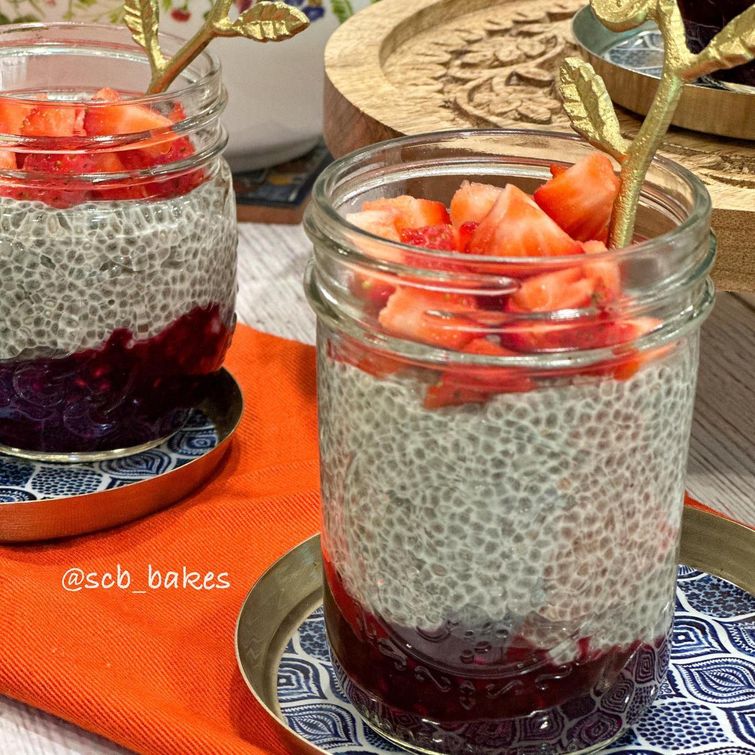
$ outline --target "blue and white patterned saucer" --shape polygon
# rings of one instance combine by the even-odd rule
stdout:
[[[657,700],[638,725],[603,752],[611,755],[755,755],[755,596],[722,579],[688,567],[680,566],[670,668]],[[286,647],[278,671],[278,697],[284,719],[293,731],[323,750],[341,755],[367,755],[404,752],[365,725],[341,692],[329,654],[322,611],[319,607],[300,626]]]
[[[182,429],[158,447],[124,458],[95,462],[68,463],[64,464],[30,461],[0,454],[0,503],[28,502],[96,493],[147,480],[174,470],[207,453],[217,446],[219,438],[215,426],[201,410],[194,410]]]
[[[193,410],[183,428],[158,447],[122,458],[96,462],[60,463],[38,462],[0,454],[0,542],[31,542],[84,534],[120,525],[167,507],[186,496],[214,472],[223,460],[243,413],[243,398],[238,384],[227,370],[221,369],[208,380],[206,397],[200,408]]]

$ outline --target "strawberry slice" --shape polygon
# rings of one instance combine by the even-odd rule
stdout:
[[[26,119],[34,109],[34,105],[28,103],[15,101],[4,97],[0,97],[0,133],[8,135],[22,135],[22,127]]]
[[[450,206],[450,213],[451,221],[455,227],[459,228],[466,223],[480,223],[490,211],[503,191],[500,187],[482,183],[470,182],[465,180],[453,196]]]
[[[95,102],[103,102],[112,104],[98,104],[88,108],[84,121],[84,128],[87,135],[92,136],[110,136],[140,133],[169,128],[172,124],[171,120],[150,108],[143,105],[124,102],[119,99],[115,101],[113,90],[106,89],[99,92],[93,98]]]
[[[475,221],[466,221],[456,228],[456,236],[455,238],[456,250],[463,253],[467,253],[469,250],[469,245],[474,234],[479,226],[479,222]]]
[[[565,165],[552,163],[549,168],[552,177],[555,177],[565,172],[569,167]]]
[[[397,242],[401,241],[400,234],[396,224],[396,214],[390,210],[375,210],[363,210],[360,212],[349,213],[345,215],[345,219],[353,225],[374,235],[388,240]],[[396,258],[390,261],[398,261]]]
[[[557,175],[534,192],[534,200],[565,232],[578,241],[600,240],[606,242],[613,207],[619,188],[619,180],[608,157],[604,154],[596,151],[586,156],[565,171]]]
[[[572,267],[561,270],[532,276],[521,282],[519,289],[515,292],[506,305],[507,311],[520,312],[544,312],[585,307],[589,305],[595,288],[595,282],[585,276],[582,267]]]
[[[386,305],[379,314],[379,323],[389,333],[404,338],[450,349],[459,350],[479,334],[470,329],[471,322],[461,314],[473,311],[476,305],[474,297],[460,294],[452,294],[399,287],[390,297]]]
[[[456,247],[456,241],[453,227],[449,224],[439,224],[415,228],[405,228],[400,231],[400,239],[402,243],[423,248],[447,251],[454,251]]]
[[[460,405],[468,403],[483,403],[493,395],[501,393],[524,392],[532,389],[533,381],[520,369],[504,367],[456,367],[444,372],[438,382],[427,389],[424,400],[424,408],[435,409],[452,405]],[[491,356],[506,356],[516,354],[484,338],[475,338],[462,349],[466,353]]]
[[[0,170],[17,170],[16,154],[14,152],[7,150],[0,150]]]
[[[469,245],[469,251],[474,254],[514,257],[554,256],[580,254],[582,250],[578,243],[573,240],[526,194],[516,186],[509,184],[500,195],[475,232]]]
[[[584,274],[594,285],[593,299],[598,306],[603,307],[617,300],[621,294],[621,275],[619,266],[616,262],[609,260],[596,260],[585,263],[582,267]],[[586,255],[599,254],[607,251],[605,244],[599,241],[589,241],[581,244]]]
[[[394,291],[395,287],[382,278],[372,275],[367,275],[360,273],[354,273],[349,286],[352,293],[366,303],[370,309],[376,312],[383,308]],[[400,236],[395,223],[395,213],[389,210],[365,210],[360,212],[346,214],[345,219],[353,225],[374,235],[392,241],[400,242]],[[390,262],[403,262],[403,257],[400,251],[383,244],[360,241],[363,251],[370,256]]]
[[[85,109],[69,105],[51,105],[43,104],[33,108],[28,114],[21,125],[21,134],[25,136],[40,137],[70,137],[84,134],[83,124],[85,115]]]
[[[75,176],[97,172],[96,159],[90,154],[64,153],[49,154],[45,153],[33,153],[27,155],[24,162],[24,170],[33,173],[38,173],[43,176],[54,176],[53,181],[47,185],[29,183],[26,187],[13,187],[13,196],[19,200],[40,201],[56,208],[63,209],[82,203],[90,198],[90,186],[76,181]],[[65,176],[72,176],[68,180]]]
[[[399,232],[404,229],[413,229],[450,223],[447,208],[440,202],[403,195],[397,197],[368,201],[363,204],[363,210],[389,211],[394,213],[396,227]]]

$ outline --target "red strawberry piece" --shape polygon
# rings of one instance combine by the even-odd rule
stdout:
[[[597,305],[603,307],[618,299],[621,293],[621,275],[618,263],[608,259],[597,259],[585,263],[582,267],[585,277],[592,281],[594,288],[593,299]],[[586,255],[597,255],[607,251],[605,244],[599,241],[590,241],[581,243]]]
[[[395,216],[395,223],[398,231],[408,228],[418,228],[450,223],[447,208],[440,202],[403,195],[398,197],[374,200],[365,202],[362,209],[367,211],[376,210],[393,212]]]
[[[0,170],[17,170],[16,154],[14,152],[7,150],[0,150]]]
[[[479,222],[475,221],[468,221],[461,224],[456,230],[456,250],[465,253],[469,251],[469,245],[474,234],[479,226]]]
[[[184,8],[175,8],[171,10],[171,16],[175,21],[182,22],[186,22],[190,20],[191,14],[189,10]]]
[[[427,343],[439,347],[458,350],[479,335],[473,328],[473,324],[464,314],[474,312],[476,304],[474,296],[427,291],[406,287],[399,287],[390,297],[386,305],[379,314],[379,323],[388,333],[405,339]]]
[[[366,210],[360,212],[347,214],[345,218],[348,222],[376,236],[392,241],[400,242],[400,236],[395,224],[395,212],[388,210]],[[363,300],[372,309],[377,311],[383,308],[391,294],[395,291],[395,287],[381,277],[359,273],[355,273],[350,283],[350,289],[353,294]],[[403,262],[403,257],[400,251],[384,244],[360,240],[359,243],[366,255],[390,262]]]
[[[449,224],[439,224],[415,228],[405,228],[400,231],[400,239],[402,243],[423,248],[447,251],[455,251],[455,237],[453,227]]]
[[[34,107],[24,120],[21,129],[22,135],[37,137],[70,137],[84,134],[83,125],[84,109],[69,105],[53,105],[42,104]]]
[[[91,184],[77,180],[77,176],[84,174],[91,174],[97,171],[95,158],[91,154],[63,153],[51,154],[33,153],[27,155],[24,164],[24,171],[39,174],[38,180],[42,181],[45,176],[50,178],[49,184],[29,182],[27,186],[16,189],[15,198],[31,201],[41,201],[51,206],[63,209],[82,203],[90,197]]]
[[[438,382],[427,389],[423,405],[430,410],[444,406],[486,402],[492,395],[500,393],[523,392],[533,389],[533,382],[521,368],[501,367],[486,367],[458,366],[444,372]],[[485,338],[475,338],[462,349],[466,353],[488,356],[508,356],[516,354]]]
[[[552,178],[562,174],[567,170],[569,166],[554,163],[549,166],[549,168]]]
[[[535,191],[534,198],[538,205],[567,233],[573,238],[579,241],[599,240],[606,241],[614,203],[619,189],[619,180],[608,157],[602,153],[597,151],[588,155],[562,173],[557,175]]]
[[[526,194],[516,186],[509,184],[500,195],[489,212],[481,222],[469,245],[469,251],[474,254],[515,257],[555,256],[581,254],[583,249],[572,239]]]
[[[98,102],[117,102],[121,100],[121,95],[116,90],[106,87],[99,90],[92,98],[93,101]]]
[[[450,206],[450,213],[451,221],[455,227],[459,228],[466,223],[480,223],[490,211],[504,189],[499,187],[475,182],[463,181],[460,187],[453,196]]]
[[[22,135],[22,127],[26,119],[33,110],[35,106],[28,103],[15,101],[6,97],[0,97],[0,133],[8,135]]]
[[[507,305],[507,310],[515,312],[544,312],[585,307],[589,304],[596,284],[585,276],[582,267],[570,267],[562,270],[536,275],[522,281],[519,288],[510,299]]]
[[[144,199],[150,196],[148,185],[136,183],[128,180],[108,186],[98,186],[93,188],[93,197],[97,199],[114,201],[118,200],[139,199]],[[108,174],[124,173],[128,171],[118,154],[109,152],[96,152],[91,155],[94,161],[94,169],[97,173]]]
[[[171,120],[150,108],[144,105],[114,100],[112,96],[117,95],[113,90],[105,89],[97,93],[93,99],[94,104],[87,109],[84,126],[88,136],[110,136],[140,133],[169,128],[172,124]]]
[[[351,224],[376,236],[392,241],[398,242],[401,240],[399,231],[396,225],[396,216],[394,212],[390,210],[365,210],[358,212],[345,214],[345,219]]]

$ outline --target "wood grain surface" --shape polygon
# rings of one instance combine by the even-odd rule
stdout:
[[[467,127],[511,127],[566,130],[570,127],[555,91],[555,76],[563,56],[579,54],[570,30],[572,14],[583,4],[582,0],[382,0],[353,17],[332,36],[326,49],[325,138],[332,154],[338,156],[363,145],[400,135]],[[721,251],[713,278],[722,290],[755,291],[755,142],[707,136],[680,129],[669,131],[661,152],[695,172],[705,183],[713,198],[713,223]],[[628,111],[618,108],[622,132],[631,139],[641,122]]]
[[[752,381],[755,362],[755,296],[743,297],[720,294],[713,313],[703,328],[700,374],[690,452],[688,487],[694,496],[718,510],[755,526],[755,386]],[[307,343],[314,343],[315,321],[302,292],[302,278],[310,246],[300,226],[275,226],[247,224],[241,226],[238,311],[240,320],[264,331]],[[17,702],[0,698],[0,752],[15,755],[113,755],[127,751],[56,718]],[[209,753],[185,753],[189,755],[213,755]]]

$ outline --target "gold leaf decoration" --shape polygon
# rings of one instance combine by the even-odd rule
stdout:
[[[656,4],[656,0],[591,0],[591,6],[598,19],[608,28],[614,31],[624,31],[638,26],[648,19],[653,14]]]
[[[690,80],[717,70],[735,67],[749,62],[755,58],[755,5],[753,5],[737,16],[723,29],[717,34],[713,38],[702,52],[693,58],[693,63],[685,72],[685,78]]]
[[[259,2],[248,9],[231,25],[230,29],[237,35],[242,36],[262,42],[275,41],[280,41],[291,37],[305,29],[309,22],[305,14],[301,11],[283,2],[264,2]]]
[[[575,130],[596,147],[601,148],[621,162],[626,155],[630,144],[621,135],[619,122],[604,82],[589,63],[578,58],[568,57],[563,61],[559,73],[559,89],[565,108]]]
[[[134,40],[145,49],[148,55],[153,75],[164,67],[166,62],[160,48],[158,35],[159,11],[157,0],[126,0],[124,4],[124,21]]]

